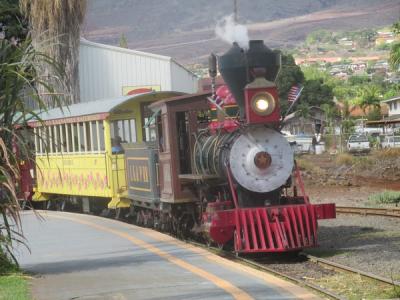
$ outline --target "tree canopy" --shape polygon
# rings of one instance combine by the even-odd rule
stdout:
[[[324,82],[324,77],[329,78],[316,71],[311,80],[308,77],[306,81],[305,75],[300,67],[296,65],[295,61],[292,55],[286,54],[282,54],[282,66],[277,78],[277,85],[279,90],[279,94],[282,114],[284,115],[289,106],[287,99],[290,88],[295,85],[300,84],[304,87],[300,98],[294,108],[297,109],[296,106],[302,104],[310,106],[318,106],[325,104],[333,105],[333,92],[332,87]]]
[[[21,12],[19,6],[19,0],[0,0],[0,33],[3,28],[4,39],[11,40],[15,42],[24,40],[26,38],[28,31],[28,22]]]
[[[287,99],[290,88],[294,85],[301,84],[304,82],[304,75],[300,67],[296,65],[295,61],[292,55],[286,54],[282,54],[281,68],[276,80],[277,86],[278,86],[280,102],[281,106],[281,110],[284,115],[288,107],[288,103]]]

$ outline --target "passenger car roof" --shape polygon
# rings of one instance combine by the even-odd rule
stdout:
[[[75,104],[58,108],[51,109],[47,111],[34,111],[37,116],[32,116],[28,123],[31,124],[55,120],[62,120],[84,116],[92,116],[93,120],[99,119],[97,120],[103,119],[109,114],[116,110],[124,104],[130,101],[151,101],[151,97],[157,100],[178,96],[184,94],[180,92],[166,91],[157,92],[153,91],[133,95],[123,96],[104,99],[94,101]]]

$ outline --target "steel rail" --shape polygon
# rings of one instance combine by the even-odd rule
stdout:
[[[393,280],[388,279],[381,276],[377,275],[367,272],[350,267],[337,263],[330,261],[317,257],[304,253],[299,254],[305,257],[309,260],[319,264],[327,266],[331,268],[337,269],[351,273],[358,274],[365,277],[376,280],[381,282],[386,283],[391,285],[400,286],[400,282]]]
[[[210,247],[200,243],[191,241],[185,241],[191,244],[205,248],[209,250],[213,250],[218,254],[226,258],[243,263],[250,266],[284,278],[293,282],[300,285],[305,286],[311,289],[330,297],[334,299],[346,299],[332,292],[324,289],[316,285],[303,280],[273,269],[269,267],[264,264],[261,264],[253,260],[234,255],[232,252],[227,251],[219,249],[220,248]],[[387,284],[396,286],[400,288],[400,282],[367,272],[350,267],[324,259],[310,255],[306,253],[300,253],[300,257],[301,256],[305,257],[308,261],[328,267],[331,269],[335,269],[344,272],[355,274]]]
[[[209,251],[213,250],[212,251],[216,254],[224,258],[239,262],[250,267],[261,270],[285,279],[295,283],[301,286],[306,287],[332,299],[339,300],[345,300],[345,298],[330,291],[324,289],[314,284],[310,283],[306,281],[292,276],[273,269],[263,264],[258,263],[253,260],[244,258],[236,255],[230,251],[223,250],[212,246],[208,246],[204,244],[197,242],[189,240],[185,240],[184,242],[191,244],[195,246],[203,248]]]
[[[257,269],[259,269],[280,277],[284,278],[293,282],[301,286],[304,286],[309,288],[333,299],[342,300],[347,299],[330,291],[324,289],[316,285],[289,275],[273,269],[264,265],[251,260],[240,257],[235,257],[236,260]]]
[[[360,207],[340,206],[336,206],[336,213],[349,214],[370,215],[387,217],[391,217],[400,218],[400,208],[378,208]]]

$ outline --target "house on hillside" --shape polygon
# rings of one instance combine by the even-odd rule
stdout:
[[[369,126],[383,126],[385,132],[389,132],[395,130],[400,130],[400,96],[398,96],[382,101],[382,103],[386,104],[388,108],[388,115],[377,121],[371,121],[367,122],[368,127]]]
[[[338,43],[341,47],[342,46],[349,48],[354,48],[354,44],[353,40],[352,40],[348,38],[345,37],[340,39],[339,38]]]
[[[378,30],[377,36],[375,40],[375,45],[378,46],[384,44],[390,44],[394,42],[395,40],[395,36],[393,32],[389,31],[383,32],[379,32]]]
[[[320,108],[312,105],[309,109],[309,117],[304,118],[299,115],[297,111],[294,112],[285,117],[284,121],[284,125],[282,131],[290,132],[292,135],[296,135],[303,134],[308,135],[323,134],[325,128],[328,124],[327,123],[325,112]]]

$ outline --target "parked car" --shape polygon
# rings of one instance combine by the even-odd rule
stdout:
[[[351,135],[347,143],[347,148],[348,152],[353,153],[368,153],[372,150],[371,149],[370,143],[367,136],[363,134],[358,134],[360,135]]]
[[[385,136],[382,141],[381,143],[381,147],[384,148],[400,148],[400,136]]]

